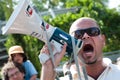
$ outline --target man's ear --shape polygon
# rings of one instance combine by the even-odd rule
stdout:
[[[102,37],[103,44],[105,47],[106,43],[106,38],[104,34],[101,35]]]

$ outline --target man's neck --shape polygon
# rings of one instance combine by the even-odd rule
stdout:
[[[96,80],[97,80],[97,79],[104,70],[106,69],[107,65],[106,65],[101,61],[99,62],[94,63],[96,64],[86,65],[86,68],[87,74]]]

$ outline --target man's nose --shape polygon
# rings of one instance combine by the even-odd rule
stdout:
[[[86,33],[85,32],[82,38],[82,40],[90,38],[90,36]]]
[[[15,74],[12,76],[15,78],[17,78],[17,75]]]

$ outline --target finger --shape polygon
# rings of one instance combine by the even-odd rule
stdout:
[[[62,48],[62,51],[60,52],[61,56],[64,56],[66,51],[67,44],[64,44]]]
[[[66,51],[67,44],[64,44],[62,48],[62,50],[59,55],[56,55],[55,60],[56,58],[55,65],[56,63],[56,67],[60,62],[64,56]]]
[[[44,45],[40,52],[40,53],[44,53],[49,54],[49,51],[47,45]]]

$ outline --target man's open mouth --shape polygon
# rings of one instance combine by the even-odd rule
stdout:
[[[85,46],[84,44],[83,51],[87,53],[88,52],[93,52],[94,49],[92,45],[90,44],[86,44]]]

